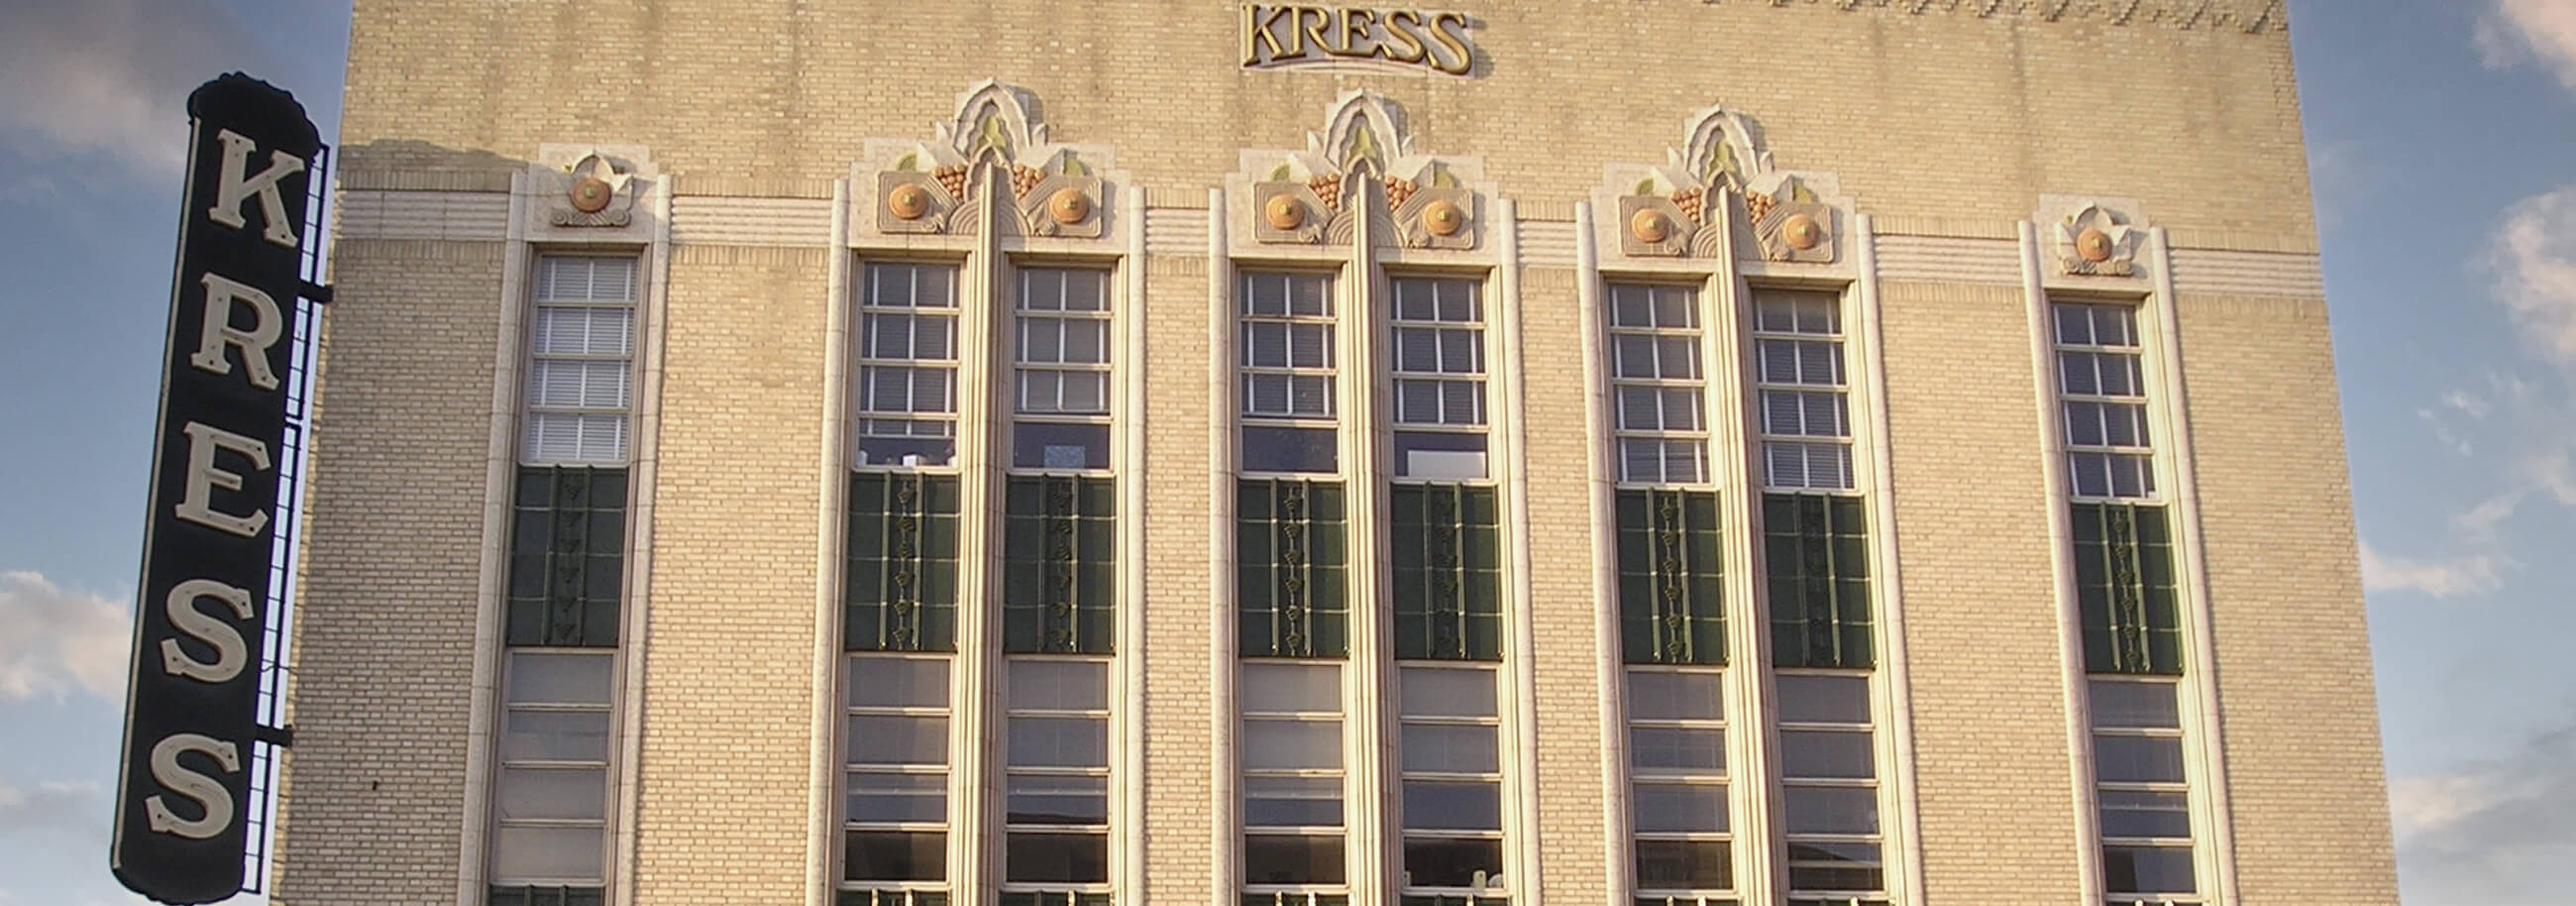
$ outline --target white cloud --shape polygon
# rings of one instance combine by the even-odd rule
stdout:
[[[2423,906],[2564,906],[2564,867],[2576,864],[2576,811],[2566,806],[2576,800],[2576,722],[2561,716],[2557,727],[2535,734],[2501,758],[2462,764],[2439,774],[2393,779],[2389,796],[2399,844],[2401,874],[2406,902]]]
[[[2438,599],[2489,593],[2500,587],[2500,559],[2494,554],[2475,554],[2441,562],[2419,561],[2381,555],[2365,542],[2360,551],[2363,581],[2366,591],[2415,591]]]
[[[2505,305],[2516,324],[2532,335],[2562,366],[2576,368],[2576,185],[2520,201],[2506,212],[2504,221],[2494,234],[2486,264],[2494,276],[2493,294]],[[2568,6],[2571,17],[2576,17],[2576,5]]]
[[[2488,66],[2500,68],[2533,59],[2552,69],[2567,88],[2576,91],[2576,5],[2563,0],[2495,0],[2490,11],[2479,20],[2474,36],[2476,44]]]
[[[121,701],[127,671],[131,628],[130,618],[124,605],[96,594],[63,590],[33,571],[0,572],[0,701],[46,696],[60,699],[75,688],[111,702]]]
[[[78,2],[7,3],[7,26],[0,29],[0,144],[34,161],[99,157],[159,178],[175,175],[185,154],[185,95],[198,84],[229,69],[259,65],[262,53],[256,41],[208,0],[82,0]]]

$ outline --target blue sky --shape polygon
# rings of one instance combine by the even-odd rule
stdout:
[[[2576,408],[2576,0],[2290,0],[2363,551],[2405,900],[2414,906],[2565,905],[2563,870],[2576,862],[2576,659],[2564,651],[2576,638]],[[0,282],[0,446],[0,718],[0,733],[16,741],[0,764],[0,906],[135,904],[107,875],[104,858],[150,435],[167,301],[186,91],[217,72],[241,68],[295,91],[329,134],[336,124],[347,6],[327,0],[0,0]]]

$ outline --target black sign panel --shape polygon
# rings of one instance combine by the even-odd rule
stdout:
[[[241,889],[244,875],[264,631],[270,618],[271,560],[284,514],[276,513],[298,299],[306,294],[301,268],[310,191],[322,162],[319,133],[289,93],[235,72],[200,86],[188,99],[192,135],[145,540],[111,868],[126,887],[165,904],[201,904],[229,898]]]

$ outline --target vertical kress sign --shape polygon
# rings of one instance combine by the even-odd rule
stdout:
[[[235,72],[206,83],[188,97],[192,133],[144,546],[111,866],[126,887],[165,904],[200,904],[226,899],[243,889],[251,829],[253,746],[279,740],[259,722],[263,641],[271,619],[272,563],[288,513],[279,512],[280,469],[285,459],[299,300],[324,301],[325,292],[304,279],[312,190],[324,163],[318,131],[289,93]]]

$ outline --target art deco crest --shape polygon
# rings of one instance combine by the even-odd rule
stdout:
[[[934,141],[910,143],[876,179],[875,223],[886,233],[966,234],[978,228],[988,191],[1008,192],[1003,208],[1017,215],[1005,226],[1029,236],[1098,238],[1105,234],[1104,183],[1096,167],[1108,163],[1087,155],[1106,156],[1051,142],[1035,97],[1023,89],[987,79],[961,95],[954,119],[937,127]]]
[[[636,195],[636,167],[633,162],[592,149],[566,169],[546,172],[552,184],[542,189],[547,199],[547,216],[549,224],[565,227],[624,227],[632,223]]]
[[[2073,275],[2126,277],[2136,274],[2136,256],[2143,243],[2145,230],[2134,225],[2131,214],[2101,203],[2084,201],[2061,204],[2059,215],[2042,221],[2050,225],[2054,254],[2064,272]]]
[[[1837,206],[1826,199],[1836,192],[1830,177],[1775,169],[1770,152],[1761,146],[1755,124],[1738,112],[1714,105],[1692,114],[1683,147],[1669,151],[1664,165],[1647,168],[1619,197],[1619,232],[1622,251],[1632,256],[1725,257],[1723,218],[1729,215],[1725,199],[1740,193],[1762,259],[1773,261],[1831,263],[1837,259],[1841,220]]]
[[[1307,150],[1279,155],[1253,182],[1254,238],[1265,243],[1315,244],[1350,241],[1361,216],[1370,217],[1398,247],[1434,249],[1473,249],[1477,244],[1479,193],[1467,185],[1472,173],[1461,173],[1460,163],[1414,152],[1400,109],[1375,92],[1356,90],[1344,92],[1327,111],[1326,129],[1309,135]],[[1383,195],[1383,210],[1362,210],[1373,193]]]

